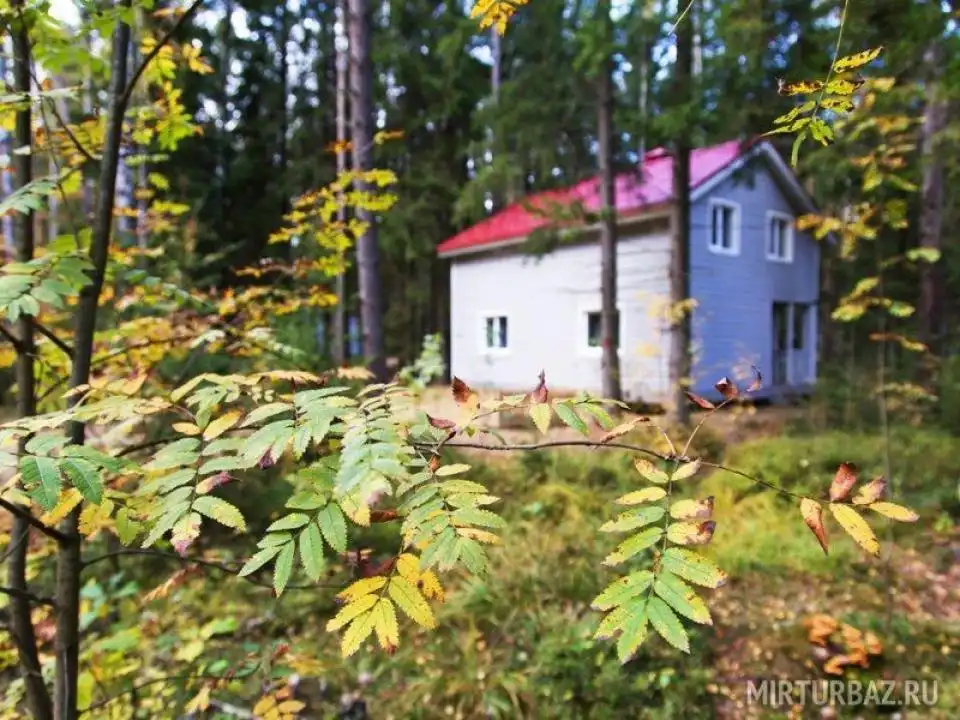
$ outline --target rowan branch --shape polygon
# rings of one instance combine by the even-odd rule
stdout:
[[[204,0],[195,0],[177,19],[174,24],[161,38],[151,50],[143,59],[141,63],[132,75],[118,103],[118,109],[121,115],[125,112],[137,84],[148,66],[171,40],[173,36],[200,7]]]
[[[28,510],[6,500],[0,498],[0,506],[12,514],[24,520],[44,534],[60,543],[67,543],[72,540],[68,535],[55,528],[46,525],[36,518]]]
[[[51,330],[47,328],[40,323],[34,320],[33,324],[35,329],[42,335],[48,339],[61,350],[70,358],[73,359],[73,351],[71,347]]]

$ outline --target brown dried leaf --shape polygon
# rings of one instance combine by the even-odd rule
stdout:
[[[739,396],[739,389],[736,384],[727,377],[722,377],[715,385],[716,390],[721,393],[725,400],[730,400]]]
[[[880,475],[861,487],[858,492],[852,500],[853,504],[860,505],[868,505],[877,501],[883,496],[886,488],[886,479]]]
[[[707,410],[712,410],[716,407],[714,403],[690,391],[685,391],[685,393],[692,402],[701,408]]]
[[[842,501],[849,493],[857,481],[857,474],[858,470],[855,464],[845,462],[839,466],[829,491],[829,497],[831,502],[835,502]]]
[[[755,366],[751,366],[751,368],[754,373],[754,378],[750,385],[747,387],[746,392],[751,393],[755,392],[762,387],[762,375],[759,369]]]
[[[825,554],[828,554],[828,543],[823,522],[822,506],[817,502],[809,498],[803,498],[800,504],[800,508],[804,521],[816,537]]]
[[[470,388],[467,384],[457,377],[453,377],[451,387],[454,400],[461,406],[469,406],[478,401],[477,393]]]
[[[844,655],[835,655],[828,660],[824,665],[823,669],[826,674],[841,675],[843,674],[843,667],[851,662],[850,658]]]
[[[539,381],[537,386],[531,394],[532,403],[539,404],[547,403],[549,395],[545,380],[545,371],[541,370],[538,379]]]
[[[434,428],[447,430],[456,427],[456,423],[452,421],[440,418],[437,418],[425,413],[429,423]]]
[[[826,614],[816,614],[811,616],[804,621],[804,625],[808,630],[808,642],[822,647],[826,647],[828,641],[831,635],[837,630],[839,625],[836,619]]]
[[[710,496],[702,500],[687,499],[678,501],[671,506],[670,511],[671,517],[678,520],[704,520],[708,519],[712,516],[714,507],[714,497]]]
[[[674,544],[686,546],[695,546],[704,545],[710,542],[714,533],[716,525],[716,521],[708,521],[697,524],[697,523],[682,522],[671,524],[667,530],[667,539]]]
[[[637,425],[650,422],[649,418],[645,417],[637,417],[625,423],[620,424],[607,433],[601,438],[600,443],[603,444],[627,434],[636,428]]]

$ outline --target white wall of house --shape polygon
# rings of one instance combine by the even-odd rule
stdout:
[[[588,315],[600,311],[600,243],[592,242],[560,248],[539,259],[509,249],[496,254],[463,255],[451,259],[451,372],[472,386],[518,391],[534,388],[540,370],[545,369],[548,386],[557,390],[601,392],[601,349],[588,346]],[[662,400],[669,386],[669,335],[658,311],[669,296],[670,237],[666,229],[642,236],[622,228],[618,246],[618,304],[621,313],[620,354],[623,391],[627,399]],[[495,346],[506,317],[506,347],[487,347],[487,318],[491,318]]]

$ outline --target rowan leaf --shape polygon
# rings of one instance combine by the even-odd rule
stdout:
[[[431,608],[417,587],[401,576],[395,576],[389,581],[388,594],[401,609],[413,620],[427,629],[432,629],[437,625]]]
[[[173,430],[183,435],[192,436],[200,435],[202,432],[198,426],[190,422],[178,422],[171,426]]]
[[[275,561],[273,585],[277,598],[281,595],[287,584],[291,575],[293,567],[295,551],[294,543],[283,545]]]
[[[593,637],[596,640],[602,640],[611,638],[620,630],[624,623],[628,619],[638,612],[642,612],[645,606],[646,598],[632,601],[617,607],[607,613],[601,621]]]
[[[857,468],[855,464],[843,462],[837,470],[829,491],[829,498],[831,502],[837,502],[845,499],[857,481]]]
[[[564,424],[573,429],[585,437],[589,436],[589,429],[584,421],[569,404],[564,402],[554,401],[553,405],[553,409],[558,417]]]
[[[331,502],[318,512],[316,520],[318,526],[328,544],[335,550],[341,553],[347,550],[347,529],[346,522],[343,512],[337,504]]]
[[[888,502],[875,502],[867,506],[872,510],[888,518],[902,522],[915,522],[920,518],[915,512],[903,506]]]
[[[57,504],[62,482],[62,476],[55,460],[49,457],[35,456],[24,456],[20,463],[20,472],[25,488],[34,500],[47,511],[53,510]]]
[[[599,528],[600,532],[624,532],[637,529],[646,526],[663,518],[666,512],[663,507],[654,505],[640,508],[622,513],[615,519],[605,523]]]
[[[341,601],[349,603],[365,595],[375,592],[384,586],[387,582],[387,578],[382,576],[372,576],[374,577],[365,578],[358,580],[339,593],[336,597]]]
[[[371,612],[378,641],[382,649],[389,650],[396,647],[399,643],[399,628],[394,604],[387,598],[381,598],[373,608]]]
[[[667,530],[667,539],[674,544],[687,546],[702,545],[709,543],[712,538],[716,524],[713,520],[699,523],[683,522],[674,523],[669,526]]]
[[[875,556],[879,556],[879,544],[872,530],[863,518],[849,505],[830,503],[829,507],[834,517],[852,539],[864,549]]]
[[[800,508],[802,516],[806,524],[814,534],[825,554],[828,554],[828,543],[823,522],[822,506],[817,502],[809,498],[803,498],[800,503]]]
[[[94,504],[100,504],[103,497],[103,486],[99,470],[92,462],[79,458],[69,458],[61,460],[60,467],[64,474],[79,491],[85,500]]]
[[[878,47],[866,50],[853,54],[842,57],[835,61],[833,65],[833,72],[838,73],[849,72],[864,67],[877,59],[884,50],[883,45]]]
[[[281,545],[275,545],[266,547],[260,550],[251,557],[238,572],[238,577],[244,577],[256,571],[265,565],[279,553],[282,547]]]
[[[246,529],[245,520],[240,510],[230,503],[220,498],[209,495],[204,495],[196,498],[193,507],[196,511],[212,519],[225,526],[242,531]]]
[[[678,482],[689,478],[695,475],[700,469],[702,461],[699,457],[689,462],[682,463],[672,475],[671,478],[671,482]]]
[[[323,540],[317,524],[311,523],[302,530],[299,537],[299,546],[301,562],[309,578],[316,582],[322,575],[326,564],[323,551]]]
[[[650,481],[659,485],[666,485],[669,481],[669,475],[645,458],[639,458],[634,463],[635,467],[641,476]]]
[[[672,546],[665,551],[661,562],[663,570],[670,572],[688,581],[701,586],[715,589],[725,584],[727,580],[727,574],[720,569],[704,556],[692,551]]]
[[[505,522],[501,517],[492,512],[478,508],[472,507],[466,507],[455,510],[450,516],[450,521],[455,525],[465,524],[493,528],[501,528],[505,527]]]
[[[778,93],[783,96],[806,94],[811,94],[820,91],[824,86],[824,82],[817,80],[809,80],[790,82],[788,83],[779,78],[778,83]]]
[[[670,510],[671,517],[678,520],[704,520],[708,519],[712,516],[714,507],[714,499],[712,496],[702,500],[688,499],[681,500],[671,505]]]
[[[333,632],[345,626],[355,618],[371,609],[379,601],[379,597],[374,594],[368,594],[363,596],[341,608],[337,614],[327,622],[326,629],[329,632]]]
[[[370,636],[374,629],[374,619],[372,611],[357,616],[344,633],[341,643],[341,656],[345,658],[349,657],[355,653],[366,639]]]
[[[462,463],[456,463],[439,467],[434,473],[437,477],[442,477],[461,474],[470,470],[472,466]]]
[[[203,434],[204,441],[212,441],[234,426],[238,422],[242,415],[240,411],[235,410],[226,413],[215,420],[205,427]]]
[[[654,574],[648,570],[641,570],[614,581],[597,596],[591,603],[592,608],[598,610],[609,610],[643,593],[650,587],[654,580]]]
[[[690,653],[689,638],[680,620],[671,608],[659,597],[651,597],[647,605],[647,614],[651,625],[670,645],[686,653]]]
[[[654,583],[653,592],[664,600],[675,611],[693,621],[700,624],[712,625],[712,619],[708,608],[703,599],[699,597],[693,589],[677,576],[668,572],[661,572]]]
[[[662,527],[650,527],[633,536],[620,544],[613,553],[609,554],[604,560],[603,565],[610,566],[618,564],[632,557],[642,551],[647,549],[655,544],[662,538],[664,531]]]
[[[647,605],[643,605],[643,607],[629,616],[621,625],[622,631],[617,642],[617,654],[621,664],[625,664],[634,657],[640,647],[649,635],[649,617],[647,611]]]
[[[637,505],[649,502],[656,502],[666,496],[666,491],[660,487],[649,487],[641,490],[631,492],[622,496],[615,501],[616,504],[631,506],[632,505]]]
[[[880,476],[863,485],[853,499],[852,502],[857,505],[869,505],[879,500],[883,495],[886,488],[886,481],[884,477]]]
[[[266,532],[272,532],[286,530],[293,530],[298,529],[306,525],[310,521],[309,516],[304,513],[295,512],[287,515],[277,520],[267,527]]]

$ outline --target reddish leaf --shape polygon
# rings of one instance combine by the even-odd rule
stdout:
[[[261,458],[258,463],[258,469],[266,469],[274,465],[275,461],[270,450],[268,450]]]
[[[545,380],[545,373],[542,369],[538,377],[539,381],[537,386],[531,395],[532,403],[539,404],[548,403],[548,395],[549,395]]]
[[[461,405],[465,404],[471,401],[471,397],[475,395],[474,391],[464,382],[457,377],[453,377],[451,385],[451,388],[454,400]]]
[[[828,543],[823,522],[822,507],[818,502],[808,498],[803,498],[800,504],[800,508],[804,521],[816,537],[825,554],[828,554]]]
[[[452,421],[434,417],[426,414],[429,423],[432,427],[445,430],[454,428],[457,425]]]
[[[436,455],[432,455],[430,459],[428,465],[428,469],[433,473],[440,467],[441,463],[440,457]]]
[[[716,408],[715,404],[708,400],[690,391],[686,391],[687,397],[695,404],[701,408],[707,410],[712,410]]]
[[[394,509],[387,509],[383,510],[372,510],[370,513],[370,523],[379,523],[388,522],[394,520],[398,517],[398,512]]]
[[[723,377],[715,384],[715,388],[720,392],[724,399],[729,400],[735,398],[739,395],[739,389],[728,377]]]
[[[861,487],[852,502],[858,505],[869,505],[880,499],[884,494],[886,487],[886,481],[883,476],[879,476]]]
[[[857,481],[857,466],[851,463],[842,463],[838,469],[829,491],[829,497],[832,502],[836,502],[841,501],[846,498],[850,491]]]
[[[747,393],[751,393],[755,392],[761,388],[762,384],[762,376],[760,370],[755,366],[750,366],[754,373],[754,379],[748,387],[746,391]]]

